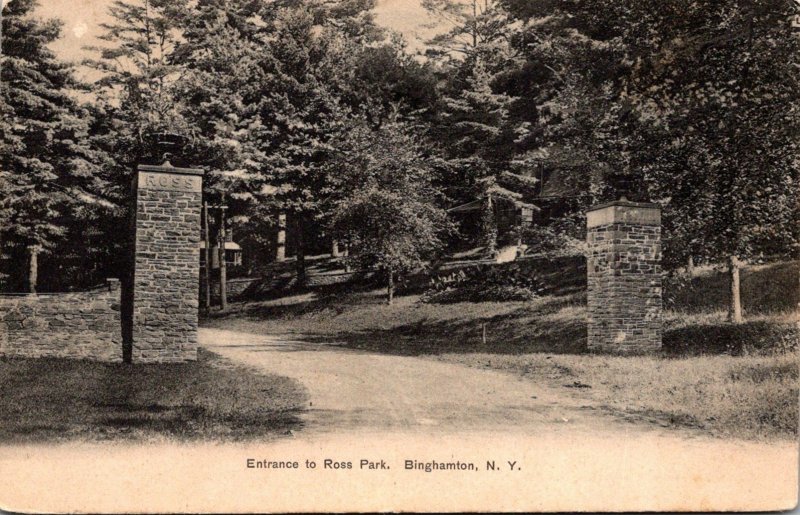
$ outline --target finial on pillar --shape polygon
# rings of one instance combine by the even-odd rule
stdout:
[[[169,163],[174,157],[176,152],[180,155],[182,149],[186,146],[187,138],[179,133],[165,131],[148,133],[146,136],[147,141],[151,147],[152,152],[151,156],[154,160],[159,159],[164,162],[163,166],[173,167]]]

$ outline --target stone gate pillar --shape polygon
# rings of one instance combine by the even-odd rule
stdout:
[[[662,335],[661,241],[661,228],[660,209],[658,205],[621,200],[592,207],[587,213],[588,335],[588,349],[617,353],[638,353],[661,348]]]
[[[199,270],[200,213],[202,198],[202,170],[174,167],[167,162],[159,166],[139,165],[134,184],[136,197],[135,218],[135,241],[132,300],[131,361],[135,363],[158,362],[178,362],[196,359],[199,298]]]

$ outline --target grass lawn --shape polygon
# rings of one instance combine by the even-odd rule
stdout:
[[[265,301],[233,304],[230,312],[204,321],[207,326],[261,333],[303,335],[308,341],[340,342],[352,348],[403,355],[424,355],[469,366],[506,370],[587,398],[620,416],[653,419],[668,425],[701,427],[714,434],[751,438],[790,438],[797,434],[798,402],[798,318],[795,307],[800,299],[798,288],[799,262],[752,266],[742,273],[742,292],[746,318],[745,324],[733,325],[725,322],[726,281],[720,272],[700,268],[692,281],[675,286],[666,285],[665,297],[669,299],[664,315],[664,350],[656,356],[617,357],[585,353],[586,323],[585,294],[572,287],[526,302],[496,302],[441,304],[420,303],[418,294],[400,296],[393,307],[384,304],[381,290],[349,291],[322,289]],[[577,277],[567,277],[571,285]]]
[[[285,377],[261,375],[243,367],[235,366],[216,355],[200,349],[198,362],[182,364],[150,364],[140,365],[108,364],[62,359],[3,359],[0,364],[0,443],[41,441],[126,439],[135,440],[172,439],[222,439],[229,440],[275,437],[299,426],[297,415],[305,401],[303,385]]]
[[[753,439],[777,438],[793,439],[797,436],[798,415],[798,352],[774,356],[704,356],[670,359],[649,356],[635,357],[617,357],[597,355],[564,355],[532,354],[516,355],[476,354],[443,354],[440,359],[473,367],[506,370],[540,383],[563,389],[623,418],[653,422],[662,425],[700,428],[716,435]]]

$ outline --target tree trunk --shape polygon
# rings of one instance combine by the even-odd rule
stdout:
[[[731,323],[743,323],[740,286],[740,267],[741,263],[737,257],[732,255],[729,262],[730,286],[730,299],[729,314],[728,318]]]
[[[387,290],[387,305],[393,305],[394,292],[395,288],[394,281],[394,273],[391,269],[388,271]]]
[[[211,304],[211,253],[211,241],[209,229],[209,222],[208,218],[209,214],[208,206],[207,202],[204,202],[202,207],[204,239],[204,259],[205,263],[204,272],[205,292],[204,301],[206,313],[210,312]]]
[[[306,282],[306,270],[304,240],[304,223],[302,215],[297,215],[295,221],[296,261],[295,267],[296,269],[297,285],[301,287],[305,286]]]
[[[37,245],[32,245],[28,247],[29,255],[28,282],[28,291],[31,293],[36,293],[37,289],[38,275],[38,256],[40,249]]]
[[[478,35],[477,33],[478,29],[477,14],[477,0],[473,0],[472,4],[472,8],[473,14],[472,21],[473,25],[472,30],[472,44],[473,48],[477,48],[477,43],[478,43],[477,39]]]
[[[351,272],[351,267],[350,260],[345,258],[344,263],[344,269],[347,273]],[[349,244],[345,244],[344,250],[343,252],[343,256],[348,257],[349,257]]]
[[[483,206],[481,225],[483,243],[486,249],[487,254],[493,258],[497,249],[497,238],[498,234],[495,216],[493,199],[488,194],[486,200]]]
[[[275,261],[284,261],[286,258],[286,213],[278,213],[278,220],[277,243],[276,248]]]

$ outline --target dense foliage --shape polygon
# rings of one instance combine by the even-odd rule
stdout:
[[[628,0],[426,0],[421,3],[441,23],[442,31],[426,43],[424,54],[411,55],[401,37],[375,24],[373,0],[282,0],[275,2],[244,0],[115,0],[96,57],[86,63],[103,74],[92,86],[91,102],[79,102],[71,67],[57,60],[46,46],[58,37],[58,22],[33,18],[34,0],[12,0],[3,7],[2,130],[0,182],[0,247],[6,256],[2,271],[24,277],[34,273],[36,253],[75,250],[76,241],[107,253],[86,252],[98,272],[109,269],[126,242],[121,230],[133,164],[163,158],[153,146],[154,134],[171,133],[186,142],[171,156],[175,163],[207,168],[205,195],[209,201],[228,204],[235,233],[259,266],[272,260],[277,217],[288,216],[291,253],[295,255],[300,283],[305,273],[305,253],[335,243],[349,247],[348,262],[385,270],[391,283],[395,274],[427,264],[453,237],[443,209],[477,200],[483,203],[476,243],[491,251],[497,246],[496,201],[538,214],[537,228],[513,228],[530,247],[553,251],[581,240],[582,214],[589,204],[619,196],[660,203],[664,211],[665,263],[672,270],[692,261],[731,262],[763,255],[796,255],[799,241],[798,110],[798,5],[790,0],[726,0],[719,2]],[[5,288],[22,286],[18,279],[6,281]]]
[[[54,20],[40,21],[29,16],[37,4],[32,0],[13,0],[4,4],[2,15],[2,55],[0,89],[0,244],[0,255],[4,254],[31,273],[11,277],[13,284],[35,291],[37,284],[37,264],[40,253],[53,252],[68,238],[87,234],[82,230],[114,207],[106,198],[107,178],[101,166],[104,162],[103,151],[90,144],[90,132],[93,119],[91,110],[74,99],[70,91],[80,86],[74,78],[71,66],[56,59],[47,45],[59,37],[60,23]]]

